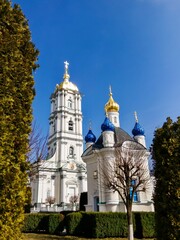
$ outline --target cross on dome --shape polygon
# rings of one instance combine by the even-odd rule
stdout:
[[[109,89],[110,95],[112,95],[112,88],[110,84]]]
[[[89,124],[89,130],[93,129],[92,128],[92,123],[90,119]]]
[[[67,75],[69,63],[66,61],[64,62],[65,66],[65,72]]]
[[[138,118],[136,110],[134,113],[135,121],[138,122]]]

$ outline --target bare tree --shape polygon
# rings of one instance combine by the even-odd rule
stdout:
[[[134,240],[133,231],[132,208],[133,199],[135,193],[142,191],[146,191],[149,187],[150,177],[147,157],[148,159],[149,154],[145,148],[140,146],[138,150],[138,144],[133,144],[135,143],[129,141],[120,147],[116,147],[115,152],[114,158],[110,160],[106,161],[103,160],[100,164],[100,175],[101,181],[106,189],[108,189],[118,193],[123,202],[126,207],[127,212],[128,230],[128,240]]]
[[[50,206],[55,203],[55,197],[49,196],[48,198],[47,196],[46,202],[50,204]]]
[[[74,205],[76,208],[76,203],[77,205],[78,199],[79,199],[77,195],[73,195],[75,196],[71,196],[69,199],[70,204],[71,203],[73,209]]]
[[[27,158],[30,163],[39,162],[44,159],[46,159],[47,155],[47,145],[48,135],[44,136],[42,133],[42,132],[38,126],[37,125],[35,121],[32,126],[32,129],[29,138],[29,151],[27,157]]]

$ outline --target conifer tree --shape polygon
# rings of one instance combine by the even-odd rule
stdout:
[[[20,228],[23,221],[23,217],[24,205],[26,201],[26,193],[28,163],[27,163],[26,157],[28,150],[28,137],[31,131],[32,111],[31,105],[34,97],[34,81],[32,73],[37,67],[36,63],[38,54],[38,52],[31,40],[31,34],[29,29],[28,22],[18,5],[12,6],[11,1],[5,0],[0,0],[0,239],[6,240],[4,239],[18,240],[22,238]]]
[[[179,199],[180,193],[180,117],[178,117],[177,121],[173,122],[169,117],[160,129],[159,127],[155,132],[153,142],[153,157],[155,161],[155,175],[156,183],[154,201],[155,201],[156,221],[157,239],[162,240],[172,240],[179,239],[180,233],[180,219],[179,215],[180,211],[180,203]]]

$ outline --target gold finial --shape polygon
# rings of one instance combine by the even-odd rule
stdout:
[[[136,110],[134,113],[135,121],[138,122],[138,118]]]

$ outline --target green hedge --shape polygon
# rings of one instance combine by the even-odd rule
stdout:
[[[140,238],[151,238],[155,237],[155,213],[151,212],[136,212],[132,214],[134,214],[135,222],[135,237]]]
[[[86,227],[87,225],[86,231],[85,233],[86,237],[92,237],[96,238],[105,237],[123,237],[127,236],[127,232],[126,215],[125,213],[121,213],[103,212],[96,212],[98,213],[92,212],[94,213],[87,213],[82,215],[84,215],[83,222],[86,222]]]
[[[127,236],[126,214],[122,213],[116,213],[84,212],[77,212],[79,213],[74,213],[68,214],[66,217],[67,229],[67,234],[72,235],[80,236],[83,235],[87,237],[97,238],[100,237],[113,237],[120,236],[122,237]]]
[[[48,232],[51,234],[57,234],[63,231],[64,229],[64,216],[61,214],[50,214],[49,217],[49,222],[48,227],[49,225]]]
[[[83,236],[91,238],[116,237],[127,237],[128,233],[127,218],[125,213],[99,212],[81,212],[77,213],[71,213],[66,216],[67,234],[72,235],[79,236]],[[133,215],[134,229],[134,233],[136,237],[140,238],[145,237],[143,238],[150,237],[155,237],[155,228],[154,213],[140,212],[142,213],[134,213]]]
[[[25,214],[24,224],[22,230],[22,232],[28,233],[31,232],[35,233],[40,232],[48,233],[52,234],[56,234],[62,232],[64,228],[64,216],[61,214],[46,214],[36,213],[33,213],[29,214]]]
[[[73,212],[75,213],[70,213],[66,216],[65,220],[67,233],[69,235],[73,235],[78,236],[83,235],[83,224],[82,220],[83,216],[81,212]]]

